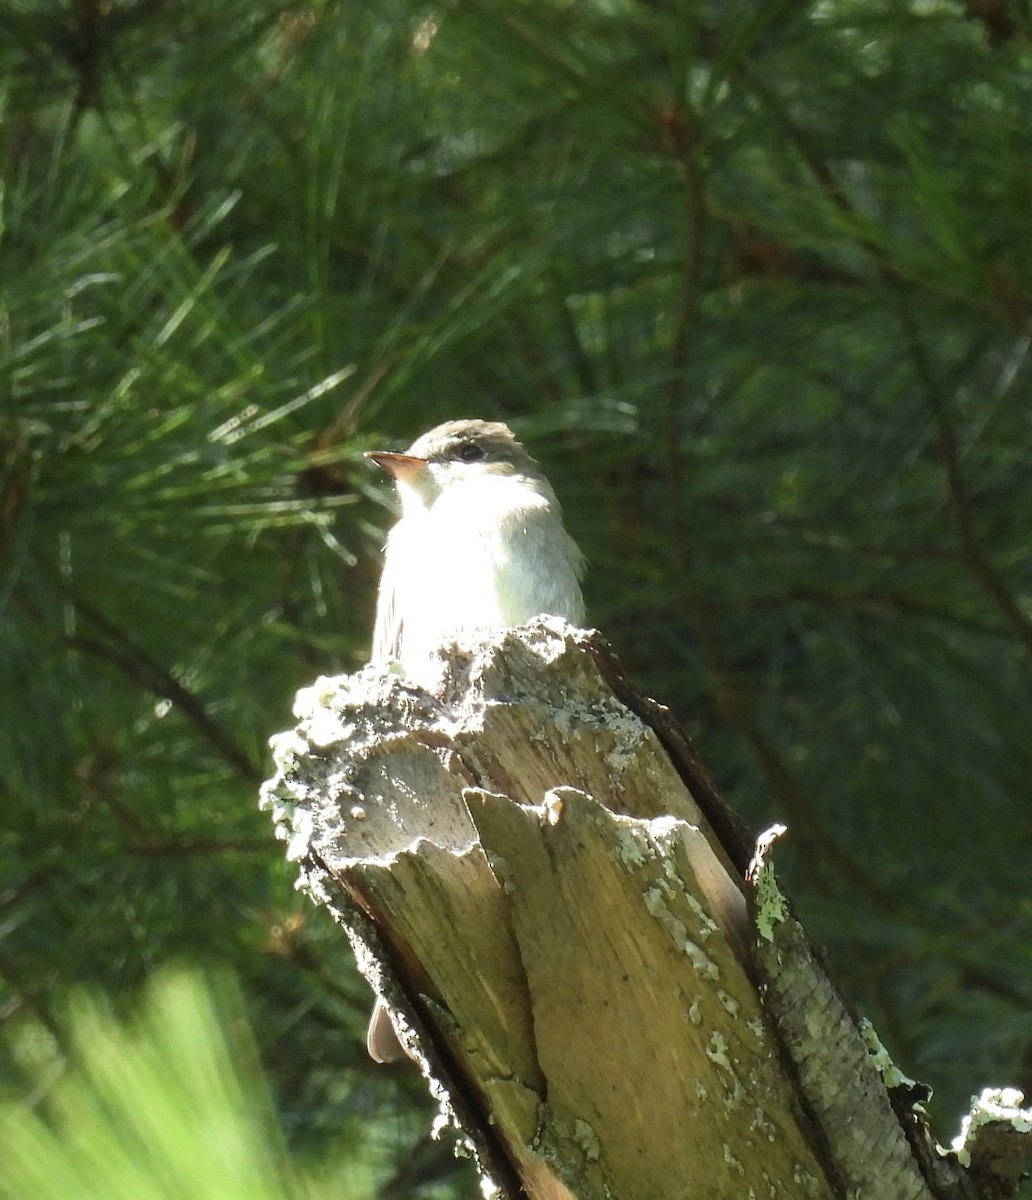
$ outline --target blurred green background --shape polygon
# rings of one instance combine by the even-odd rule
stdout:
[[[1032,190],[1032,16],[1025,0],[481,0],[273,3],[268,0],[5,0],[0,9],[0,1036],[0,1074],[8,1096],[43,1104],[80,1042],[68,1036],[69,992],[86,983],[112,1022],[137,1010],[144,981],[171,961],[239,980],[232,1022],[251,1026],[286,1156],[350,1180],[338,1194],[380,1199],[470,1194],[471,1173],[431,1140],[424,1089],[405,1068],[373,1069],[360,1045],[369,998],[331,921],[300,898],[255,797],[297,687],[364,662],[390,495],[360,452],[399,447],[444,418],[507,419],[549,472],[589,563],[588,608],[638,683],[678,712],[730,802],[754,828],[785,820],[780,867],[801,918],[824,945],[844,989],[908,1072],[933,1085],[939,1134],[951,1137],[970,1093],[988,1083],[1032,1087]]]

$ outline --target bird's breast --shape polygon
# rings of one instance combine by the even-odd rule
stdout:
[[[468,632],[517,625],[543,613],[581,620],[583,612],[576,576],[575,548],[563,529],[556,505],[534,488],[511,479],[496,478],[447,487],[429,508],[407,513],[392,532],[388,548],[395,574],[402,632],[401,657],[403,663],[424,659],[441,643]]]

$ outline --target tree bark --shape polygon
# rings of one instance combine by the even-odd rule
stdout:
[[[279,773],[262,790],[311,898],[327,906],[352,939],[361,969],[388,1004],[401,1040],[498,1189],[513,1200],[864,1198],[891,1200],[1002,1196],[933,1145],[903,1077],[894,1078],[871,1031],[859,1028],[778,890],[762,844],[756,855],[707,779],[687,738],[664,709],[636,693],[599,636],[544,618],[529,626],[442,649],[436,685],[428,692],[383,669],[322,681],[298,695],[298,728],[273,740]]]

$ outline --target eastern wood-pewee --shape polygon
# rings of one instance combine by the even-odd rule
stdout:
[[[403,514],[388,536],[379,590],[371,658],[373,662],[398,661],[407,675],[420,683],[434,650],[459,635],[520,625],[540,614],[558,616],[580,625],[585,617],[579,581],[583,570],[583,556],[564,528],[557,496],[537,465],[505,424],[468,418],[443,423],[418,438],[405,453],[370,452],[366,455],[393,476],[401,501]],[[369,1024],[368,1051],[377,1062],[393,1061],[403,1053],[383,1003],[378,1001]]]
[[[574,623],[583,623],[584,607],[579,584],[584,558],[563,527],[560,507],[549,481],[505,424],[477,420],[457,420],[441,424],[419,438],[405,453],[370,452],[366,455],[392,475],[402,502],[402,517],[388,535],[373,637],[372,662],[396,660],[408,671],[417,675],[433,650],[451,638],[478,630],[516,626],[542,614],[564,617]]]

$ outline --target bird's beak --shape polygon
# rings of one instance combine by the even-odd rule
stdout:
[[[370,451],[365,453],[365,457],[373,461],[396,480],[408,480],[413,478],[427,466],[427,459],[401,453],[389,452]]]

